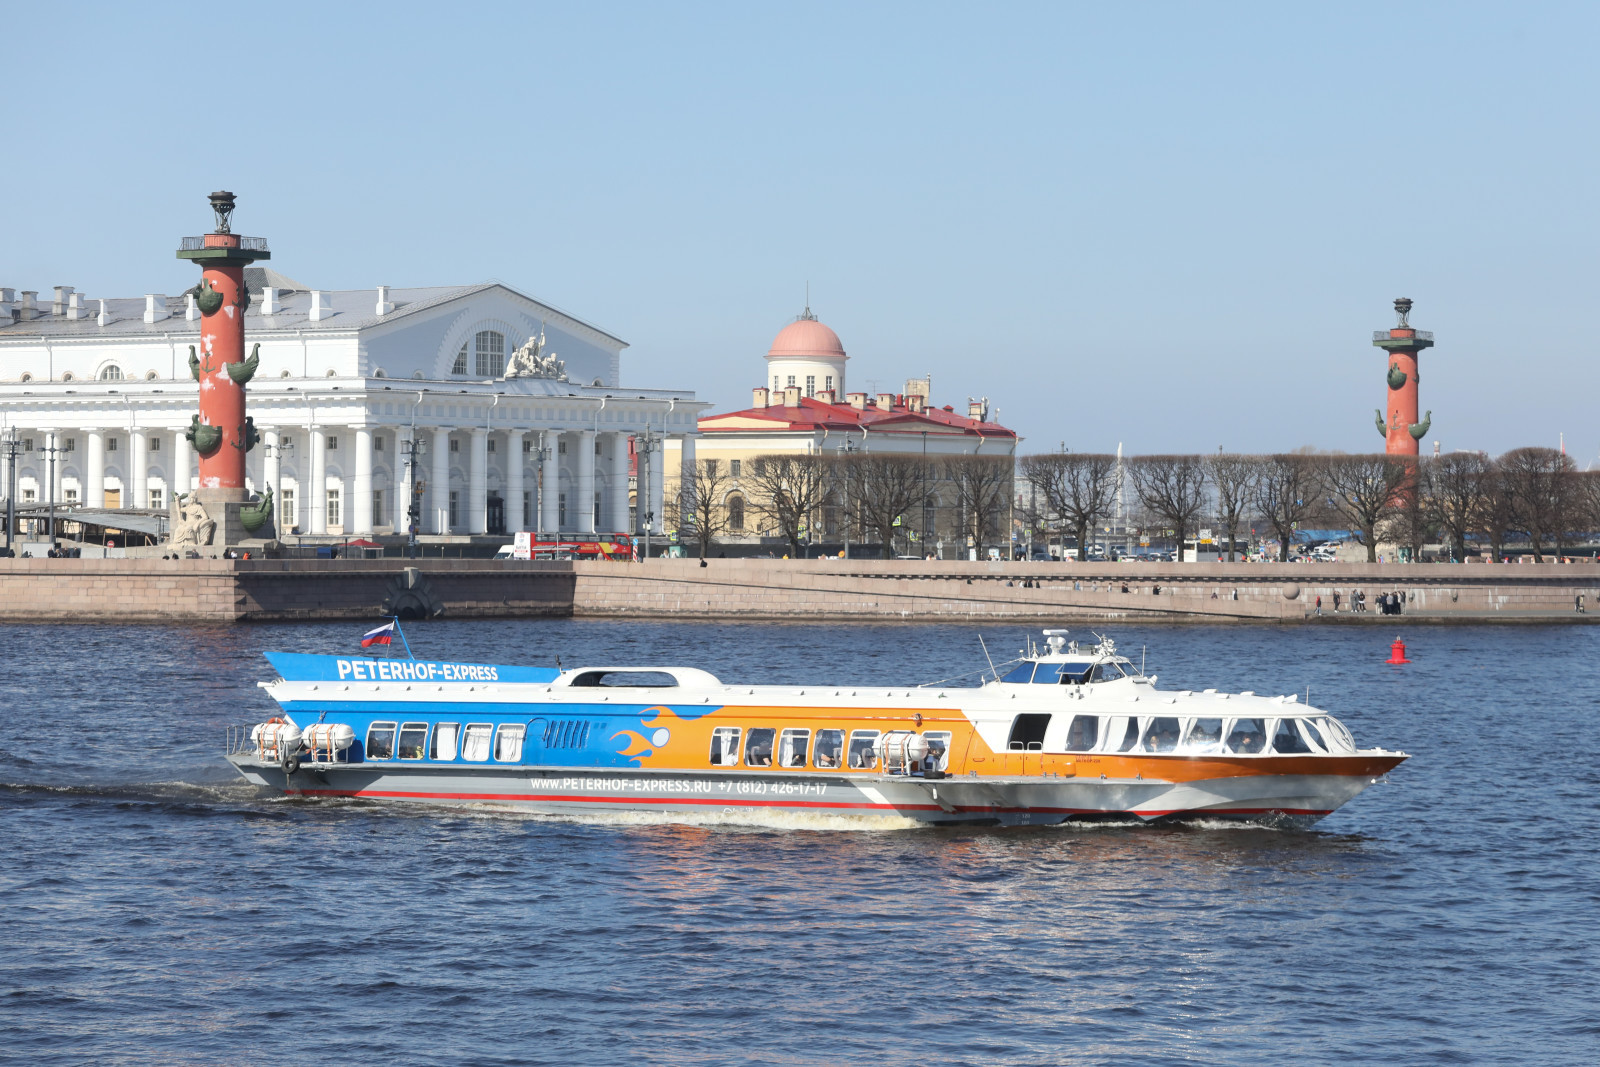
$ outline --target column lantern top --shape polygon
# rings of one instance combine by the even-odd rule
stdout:
[[[223,190],[209,194],[208,201],[214,214],[215,228],[212,232],[201,236],[183,237],[177,258],[209,264],[238,266],[262,259],[271,259],[266,238],[242,237],[231,231],[231,218],[236,206],[236,195],[230,191]]]

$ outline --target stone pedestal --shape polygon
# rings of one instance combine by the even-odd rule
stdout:
[[[258,543],[275,540],[275,515],[269,515],[264,523],[252,530],[245,527],[241,513],[247,509],[257,507],[250,502],[248,490],[236,488],[201,488],[185,496],[181,503],[175,499],[172,505],[172,520],[170,541],[173,547],[187,547],[221,549],[238,546],[247,541]],[[181,532],[186,528],[186,513],[191,513],[195,504],[204,509],[206,520],[215,525],[207,538],[200,533],[198,541],[180,541]]]

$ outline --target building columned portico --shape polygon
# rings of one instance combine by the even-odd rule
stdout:
[[[687,390],[635,388],[620,384],[621,340],[499,284],[446,289],[311,291],[269,270],[246,270],[251,302],[244,319],[247,344],[260,343],[260,366],[249,387],[249,411],[262,442],[246,456],[250,489],[274,489],[280,537],[348,537],[406,533],[414,500],[420,536],[465,536],[527,530],[569,534],[643,532],[630,515],[630,459],[635,438],[660,440],[692,433],[703,405]],[[18,506],[55,503],[160,510],[197,485],[194,452],[186,436],[198,391],[188,369],[188,345],[198,344],[198,319],[162,297],[87,302],[63,286],[54,305],[39,305],[33,293],[0,289],[0,422],[21,440],[16,477]],[[0,468],[0,498],[12,473]],[[662,529],[662,508],[654,507],[656,531]]]

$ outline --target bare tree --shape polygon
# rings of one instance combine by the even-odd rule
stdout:
[[[1197,521],[1207,502],[1206,492],[1208,465],[1199,455],[1152,455],[1132,458],[1126,467],[1141,502],[1150,513],[1174,529],[1177,545],[1177,558],[1181,560],[1186,535],[1197,527]]]
[[[1540,447],[1525,447],[1510,451],[1500,458],[1499,465],[1508,481],[1517,525],[1527,532],[1536,562],[1542,562],[1545,545],[1552,545],[1558,555],[1572,528],[1578,509],[1578,488],[1575,466],[1569,457],[1555,449]]]
[[[1515,529],[1518,521],[1512,480],[1497,462],[1490,462],[1484,476],[1482,504],[1474,518],[1474,528],[1489,541],[1492,558],[1496,563],[1504,557],[1504,548],[1510,532]]]
[[[922,504],[926,485],[926,468],[920,457],[891,454],[860,453],[841,458],[848,471],[847,482],[854,510],[863,528],[878,535],[884,558],[892,558],[894,554],[894,535],[907,516]]]
[[[1313,457],[1300,454],[1275,454],[1262,457],[1252,496],[1256,508],[1273,528],[1280,542],[1279,561],[1287,561],[1296,529],[1315,501],[1317,490]]]
[[[1022,458],[1023,474],[1046,501],[1049,508],[1074,535],[1081,558],[1087,557],[1090,533],[1111,510],[1116,497],[1118,472],[1117,457],[1110,454],[1076,453],[1046,453]]]
[[[801,556],[801,542],[815,509],[821,505],[826,491],[821,458],[815,455],[778,453],[756,456],[746,464],[744,479],[755,491],[754,507],[776,527],[789,544],[793,557]]]
[[[986,544],[999,539],[1007,513],[1014,481],[1014,463],[1010,456],[963,455],[948,457],[940,463],[941,472],[953,489],[954,501],[963,520],[962,541],[970,537],[982,556]]]
[[[1316,457],[1316,466],[1321,488],[1330,500],[1332,509],[1357,532],[1357,541],[1366,547],[1368,562],[1377,562],[1378,527],[1396,516],[1403,505],[1407,485],[1412,482],[1409,465],[1403,460],[1381,453],[1358,455],[1338,454]]]
[[[1432,518],[1444,531],[1458,559],[1466,559],[1466,535],[1476,530],[1485,504],[1492,467],[1486,455],[1478,452],[1453,452],[1440,457],[1424,467],[1423,490]]]
[[[1219,524],[1226,530],[1228,543],[1228,561],[1235,561],[1237,535],[1250,504],[1259,470],[1259,462],[1252,457],[1232,454],[1219,453],[1206,459],[1215,494]]]
[[[674,519],[680,530],[691,527],[688,531],[698,543],[698,556],[704,560],[709,546],[727,529],[727,513],[721,501],[731,480],[718,459],[699,460],[692,472],[692,492],[681,492],[674,504],[677,510]]]

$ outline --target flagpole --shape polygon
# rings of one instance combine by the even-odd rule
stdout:
[[[400,635],[409,659],[415,662],[415,657],[409,648],[409,644],[403,632],[403,629],[400,624],[400,620],[398,616],[392,616],[394,622],[396,631]]]

